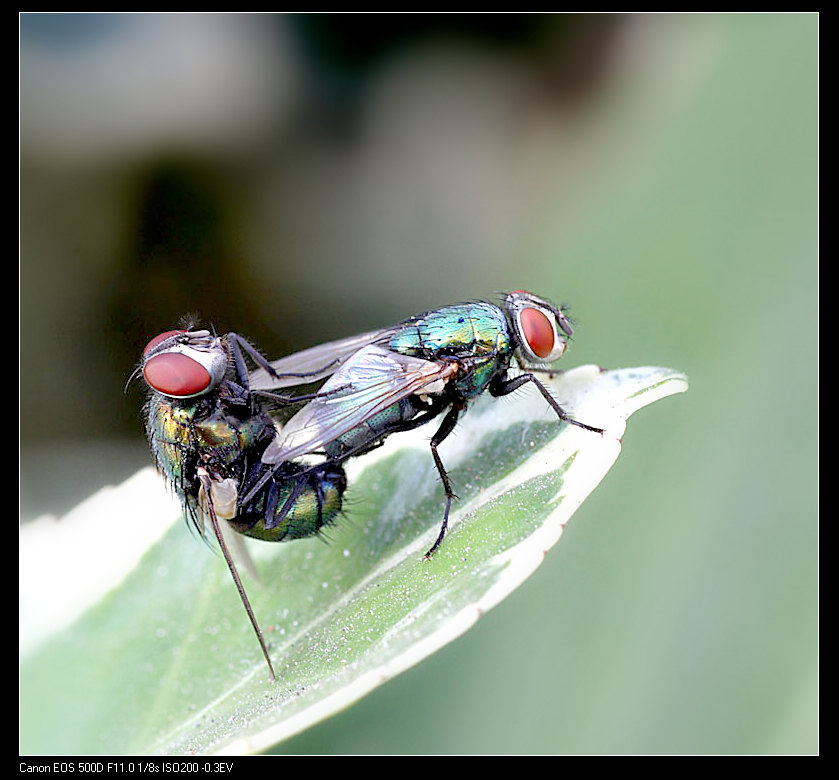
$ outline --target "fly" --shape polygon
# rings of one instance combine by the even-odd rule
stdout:
[[[446,412],[430,443],[432,456],[445,491],[445,508],[439,534],[426,555],[428,559],[439,547],[445,535],[454,494],[448,474],[438,453],[439,445],[449,436],[470,401],[487,391],[494,397],[505,396],[527,383],[533,383],[561,421],[601,435],[603,430],[571,418],[532,372],[545,371],[563,355],[574,329],[561,308],[526,291],[508,293],[500,307],[488,302],[463,303],[416,315],[394,326],[316,347],[271,363],[274,373],[309,370],[322,363],[318,377],[330,375],[314,399],[297,412],[266,447],[261,460],[275,468],[314,451],[325,453],[328,462],[337,463],[377,447],[392,433],[414,429]],[[252,388],[288,387],[295,381],[287,377],[277,382],[264,367],[252,375]],[[244,497],[245,503],[258,492],[274,472],[269,468]],[[333,354],[335,362],[323,369],[325,355]],[[522,373],[509,375],[514,360]]]
[[[226,521],[239,533],[268,541],[282,541],[314,535],[339,515],[347,479],[339,462],[327,462],[311,468],[287,461],[278,468],[267,468],[262,458],[277,432],[272,415],[278,408],[308,399],[305,395],[289,397],[251,389],[246,356],[279,386],[305,384],[335,370],[340,361],[340,352],[323,357],[323,365],[316,370],[313,360],[306,360],[309,370],[280,375],[250,343],[233,332],[218,337],[207,330],[166,331],[147,344],[138,370],[151,391],[145,407],[145,428],[157,468],[170,483],[183,504],[186,515],[202,534],[207,520],[222,551],[269,668],[272,678],[276,678],[264,638],[255,616],[222,531],[220,521]],[[244,487],[250,493],[243,501]]]

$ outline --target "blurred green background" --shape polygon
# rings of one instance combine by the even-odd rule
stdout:
[[[567,364],[668,365],[688,373],[692,389],[632,417],[619,461],[533,577],[465,636],[351,708],[277,748],[291,753],[814,753],[818,751],[818,377],[818,14],[731,15],[21,14],[20,371],[21,517],[63,512],[99,487],[117,482],[149,463],[140,420],[141,390],[125,383],[145,342],[189,313],[250,337],[271,357],[452,302],[523,287],[568,305],[578,326]]]

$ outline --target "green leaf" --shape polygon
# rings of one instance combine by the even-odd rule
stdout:
[[[584,366],[551,378],[547,386],[575,419],[607,429],[603,436],[557,422],[553,413],[532,385],[502,399],[481,398],[439,450],[457,491],[446,539],[430,562],[422,558],[438,532],[444,497],[428,448],[432,427],[391,437],[382,448],[349,464],[346,518],[321,537],[282,545],[250,544],[261,580],[245,577],[245,585],[269,643],[279,681],[273,683],[220,554],[191,536],[175,503],[149,468],[117,488],[105,489],[60,521],[45,518],[21,530],[21,752],[25,754],[239,754],[260,751],[339,711],[463,633],[484,613],[521,584],[538,566],[575,510],[605,475],[617,457],[627,418],[640,407],[688,388],[685,376],[665,368],[606,370]]]

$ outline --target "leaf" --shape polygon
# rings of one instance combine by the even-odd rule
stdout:
[[[245,577],[245,585],[269,643],[279,681],[273,684],[219,552],[193,538],[157,476],[148,468],[117,488],[102,491],[62,520],[43,519],[21,530],[21,752],[25,754],[241,754],[263,750],[344,708],[462,634],[484,613],[521,584],[538,566],[575,510],[605,475],[617,457],[627,417],[652,401],[688,389],[685,376],[665,368],[606,370],[584,366],[551,378],[547,386],[576,419],[607,429],[603,436],[557,422],[551,410],[531,385],[503,399],[481,398],[439,450],[458,493],[445,542],[429,562],[422,558],[438,532],[444,497],[427,447],[432,428],[392,436],[383,447],[349,464],[346,517],[322,537],[282,545],[250,544],[262,580]]]

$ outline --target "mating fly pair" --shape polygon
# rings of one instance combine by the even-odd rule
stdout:
[[[237,334],[216,337],[206,331],[169,331],[151,341],[144,351],[141,371],[152,392],[146,409],[146,430],[158,468],[173,485],[190,517],[202,528],[206,516],[213,528],[273,675],[269,653],[223,537],[219,520],[224,520],[240,533],[268,541],[283,541],[314,535],[337,518],[347,484],[341,462],[371,450],[391,434],[416,428],[445,413],[429,446],[446,495],[441,528],[426,557],[435,553],[445,535],[454,492],[438,450],[471,400],[487,391],[494,397],[507,395],[528,382],[534,383],[560,420],[599,434],[603,430],[571,419],[532,372],[546,369],[564,353],[573,328],[559,307],[524,291],[506,294],[502,307],[486,302],[457,304],[415,316],[391,327],[314,347],[270,363]],[[287,395],[287,390],[325,380],[314,395]],[[301,406],[284,425],[275,424],[278,412],[292,404]],[[296,459],[317,453],[325,456],[318,465],[303,465]],[[248,374],[245,355],[258,366]],[[522,372],[508,376],[514,360]]]

